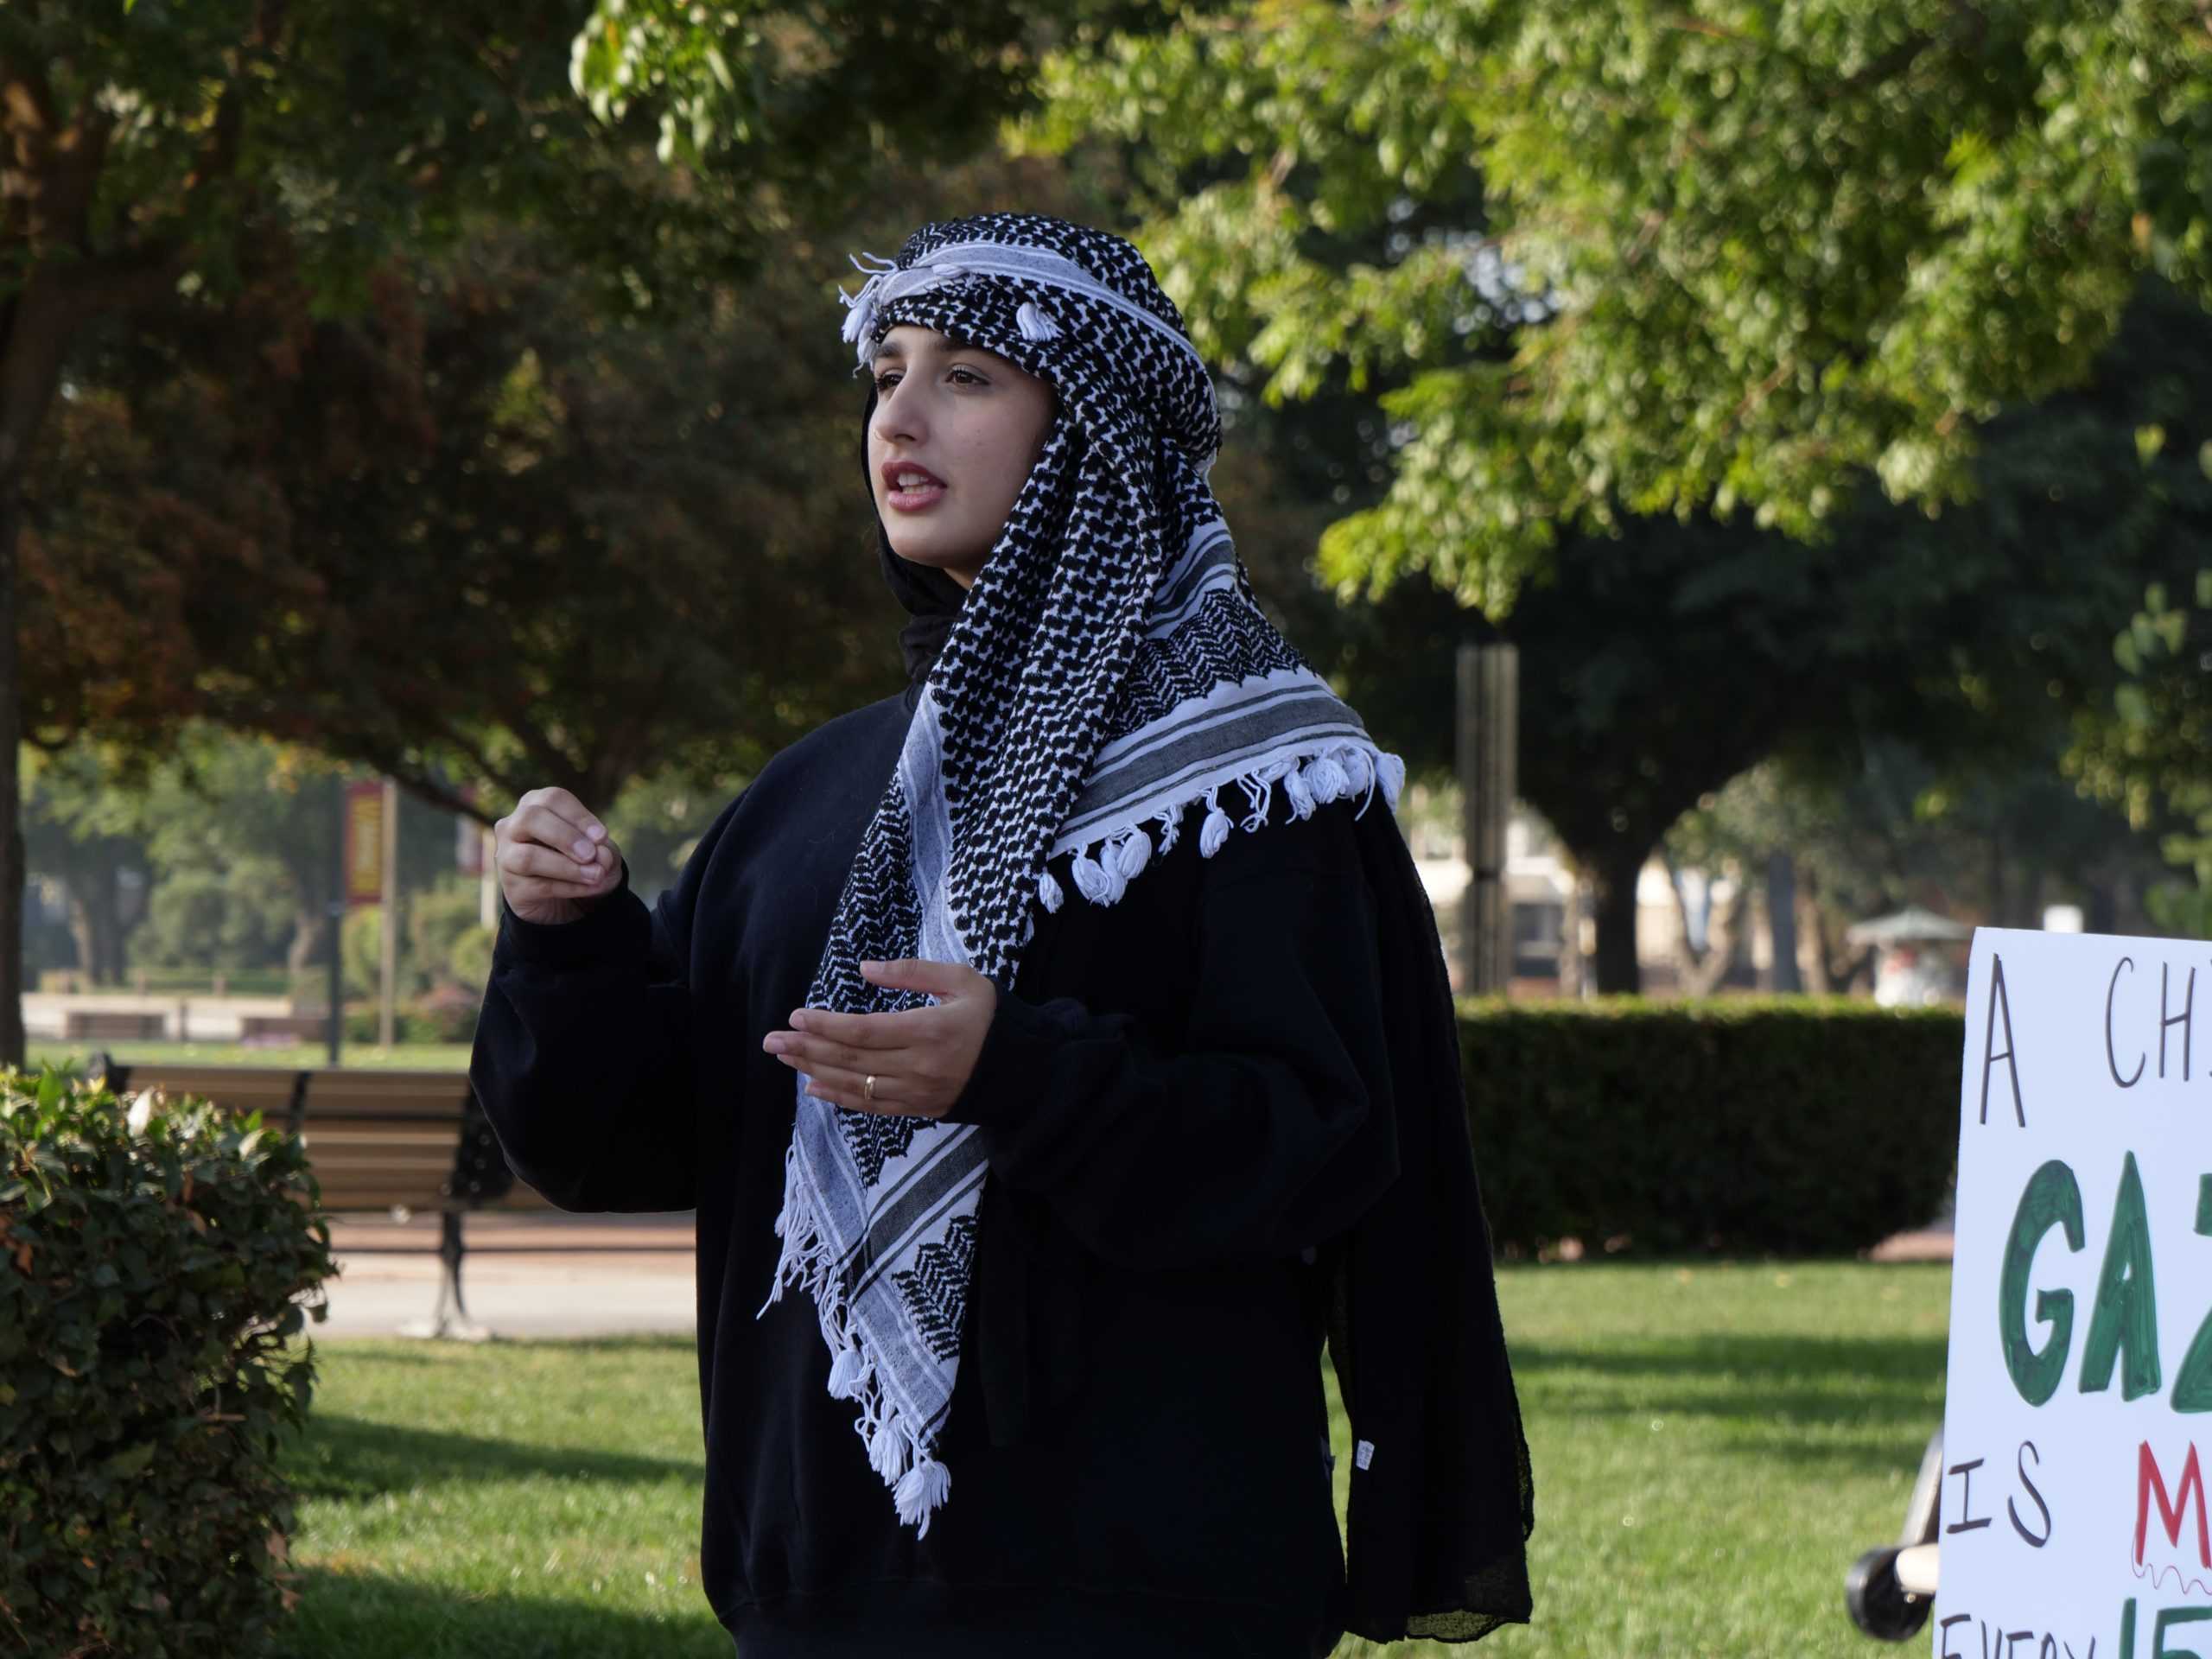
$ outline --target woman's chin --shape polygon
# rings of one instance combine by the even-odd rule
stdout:
[[[981,556],[967,550],[947,550],[939,545],[905,543],[895,538],[892,541],[893,550],[902,558],[912,563],[954,573],[970,571],[981,563]]]

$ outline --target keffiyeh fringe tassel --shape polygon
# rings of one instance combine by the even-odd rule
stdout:
[[[855,1401],[861,1411],[854,1426],[863,1442],[868,1464],[891,1489],[899,1522],[917,1528],[917,1537],[926,1537],[931,1514],[950,1496],[950,1470],[929,1452],[918,1433],[886,1399],[876,1362],[858,1322],[849,1319],[848,1300],[836,1283],[830,1245],[799,1185],[789,1179],[797,1155],[797,1141],[786,1152],[786,1199],[775,1221],[774,1231],[784,1242],[766,1306],[780,1300],[785,1287],[802,1287],[815,1301],[823,1338],[833,1358],[827,1391],[834,1397]]]
[[[1233,824],[1251,833],[1268,823],[1274,786],[1280,781],[1299,820],[1310,817],[1318,805],[1356,794],[1363,796],[1359,812],[1365,812],[1377,784],[1395,812],[1402,791],[1405,768],[1401,757],[1342,743],[1306,755],[1285,754],[1227,780],[1244,791],[1249,810],[1241,820],[1233,819],[1217,798],[1227,784],[1217,784],[1148,817],[1161,825],[1157,851],[1164,854],[1174,846],[1185,810],[1202,802],[1205,810],[1198,834],[1200,855],[1211,859],[1225,842]],[[1102,906],[1116,903],[1155,851],[1153,842],[1141,821],[1101,835],[1076,849],[1069,874],[1084,898]],[[1039,872],[1037,896],[1046,912],[1057,913],[1065,901],[1065,890],[1048,868]]]

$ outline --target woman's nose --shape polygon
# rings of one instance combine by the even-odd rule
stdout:
[[[887,442],[902,439],[912,440],[922,435],[918,400],[899,397],[901,387],[893,387],[889,394],[880,395],[872,423],[879,437]]]

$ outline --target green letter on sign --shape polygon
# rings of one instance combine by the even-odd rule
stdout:
[[[2146,1208],[2136,1160],[2130,1151],[2126,1154],[2109,1238],[2084,1353],[2080,1384],[2082,1393],[2098,1391],[2108,1387],[2117,1351],[2124,1345],[2126,1357],[2122,1372],[2122,1398],[2127,1402],[2159,1390],[2162,1376],[2158,1343],[2152,1262]]]
[[[2007,1370],[2024,1401],[2037,1407],[2048,1401],[2057,1388],[2068,1354],[2072,1327],[2073,1296],[2068,1290],[2039,1292],[2036,1307],[2037,1318],[2053,1325],[2050,1341],[2038,1352],[2027,1334],[2024,1306],[2030,1274],[2038,1243],[2051,1226],[2063,1224],[2069,1250],[2079,1252],[2085,1243],[2079,1185],[2069,1166],[2054,1159],[2037,1168],[2023,1192],[2005,1249],[2000,1280],[1999,1328]]]

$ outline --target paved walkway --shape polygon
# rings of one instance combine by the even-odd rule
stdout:
[[[649,1216],[579,1216],[550,1211],[471,1216],[465,1229],[468,1249],[462,1272],[463,1297],[470,1319],[496,1337],[515,1338],[578,1337],[634,1332],[691,1333],[696,1328],[694,1228],[690,1212]],[[435,1215],[401,1224],[378,1217],[334,1219],[332,1239],[341,1274],[327,1286],[330,1318],[309,1331],[316,1338],[389,1337],[427,1319],[436,1305],[442,1268],[435,1254],[440,1232]],[[1869,1254],[1879,1262],[1948,1262],[1952,1233],[1941,1224],[1897,1235]]]
[[[690,1212],[643,1217],[493,1212],[468,1217],[465,1230],[467,1249],[461,1273],[463,1299],[470,1320],[498,1338],[588,1337],[629,1332],[692,1332],[696,1328],[694,1228]],[[336,1217],[331,1230],[340,1274],[326,1286],[329,1318],[308,1329],[315,1338],[389,1337],[428,1319],[437,1304],[441,1275],[438,1217],[420,1216],[402,1225],[380,1217]]]

